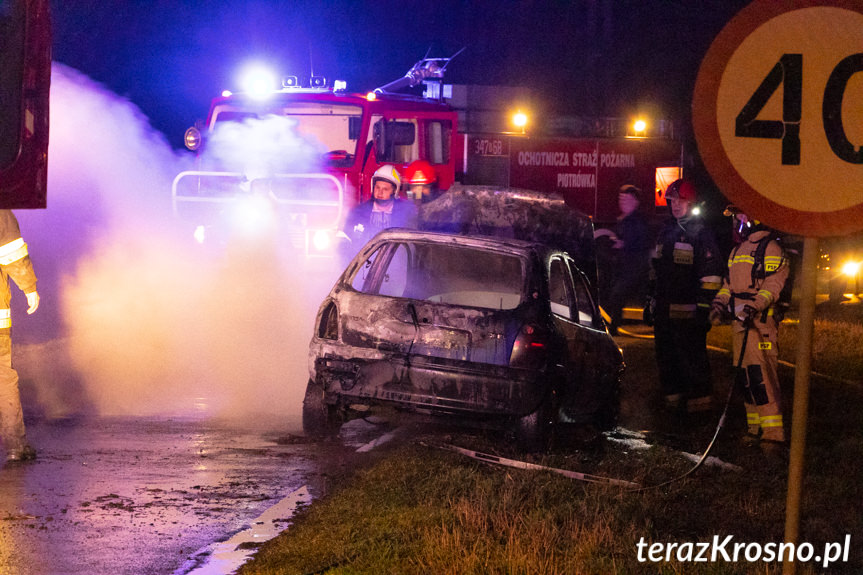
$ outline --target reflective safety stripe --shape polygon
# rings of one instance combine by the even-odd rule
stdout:
[[[760,417],[758,413],[756,412],[747,412],[747,421],[749,425],[759,425],[760,423]]]
[[[773,301],[774,297],[772,293],[768,290],[759,290],[757,294],[758,295],[766,299],[768,302]]]
[[[19,237],[19,238],[0,246],[0,265],[8,265],[28,255],[28,251],[27,246],[23,239]]]
[[[690,318],[695,317],[695,313],[697,308],[697,304],[669,304],[669,318]]]
[[[717,296],[726,295],[730,296],[731,294],[730,290],[727,288],[723,288],[718,291]]]
[[[674,263],[680,265],[692,265],[694,262],[694,248],[691,244],[684,242],[675,242],[672,257]]]
[[[778,427],[783,427],[783,415],[771,415],[769,416],[765,416],[761,418],[761,425],[763,428]]]
[[[4,309],[0,308],[0,329],[5,329],[11,327],[11,309]]]
[[[752,255],[744,254],[739,254],[729,259],[729,266],[739,263],[746,263],[754,266],[755,260]]]
[[[719,290],[722,286],[722,276],[705,276],[701,278],[701,284],[702,289],[715,290]]]

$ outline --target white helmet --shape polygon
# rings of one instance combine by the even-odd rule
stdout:
[[[373,189],[377,180],[380,179],[392,184],[394,187],[393,195],[395,196],[399,190],[401,182],[401,178],[397,169],[392,164],[385,164],[376,170],[372,176],[371,182]]]

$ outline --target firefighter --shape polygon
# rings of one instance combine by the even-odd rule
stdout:
[[[356,206],[348,215],[344,230],[351,243],[354,253],[378,232],[385,228],[396,227],[416,228],[417,211],[414,203],[401,200],[397,196],[401,183],[401,177],[398,171],[393,165],[385,164],[376,170],[372,177],[372,198]]]
[[[614,278],[609,297],[609,311],[611,319],[610,332],[615,336],[622,321],[622,311],[627,300],[634,298],[639,302],[643,301],[648,276],[650,243],[646,218],[639,208],[642,190],[632,185],[624,185],[618,191],[618,204],[622,215],[618,216],[617,234],[612,248],[617,252],[614,263]]]
[[[0,210],[0,279],[2,294],[0,305],[0,434],[7,452],[7,462],[15,462],[35,459],[36,453],[27,440],[18,385],[19,378],[17,372],[12,368],[11,355],[11,313],[10,306],[11,294],[8,281],[10,277],[26,296],[28,305],[27,314],[33,314],[38,307],[40,298],[36,288],[37,281],[28,252],[27,245],[22,239],[17,219],[10,210]]]
[[[785,444],[786,437],[783,420],[780,390],[777,371],[778,357],[777,343],[779,318],[777,304],[789,278],[790,267],[785,252],[774,234],[758,220],[750,220],[745,213],[735,212],[736,231],[742,243],[731,251],[728,261],[728,273],[712,304],[711,322],[718,325],[724,317],[732,317],[734,359],[739,365],[735,378],[744,391],[744,404],[747,415],[748,429],[746,439],[751,442],[759,439],[766,450]]]
[[[693,213],[697,199],[696,189],[691,182],[680,179],[669,184],[666,194],[672,213],[659,232],[652,257],[648,290],[650,295],[645,310],[645,320],[654,326],[656,355],[660,380],[667,407],[693,413],[709,410],[712,406],[712,390],[706,343],[711,303],[722,282],[723,264],[714,234],[698,216]]]
[[[408,197],[418,203],[424,203],[435,199],[439,194],[436,171],[430,163],[424,160],[416,160],[407,167],[405,175],[408,182]]]

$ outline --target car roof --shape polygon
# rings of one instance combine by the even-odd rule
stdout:
[[[430,243],[455,245],[482,249],[525,254],[532,252],[543,254],[552,251],[556,252],[560,251],[540,242],[490,236],[480,236],[416,230],[404,228],[390,228],[379,232],[371,242],[377,244],[382,242],[405,241],[418,241]]]

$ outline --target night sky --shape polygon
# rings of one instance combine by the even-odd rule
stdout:
[[[430,2],[385,2],[244,0],[203,1],[183,0],[68,0],[52,2],[54,29],[54,59],[79,70],[136,104],[176,148],[181,146],[184,129],[206,115],[210,99],[226,88],[237,88],[237,73],[244,63],[254,60],[271,64],[282,75],[308,76],[311,65],[317,75],[347,80],[349,90],[363,92],[400,77],[430,50],[430,56],[448,56],[466,48],[448,67],[446,82],[530,87],[538,104],[537,114],[567,113],[589,116],[628,116],[637,112],[675,120],[680,126],[688,127],[691,93],[700,60],[720,28],[747,2],[726,0],[676,1],[581,0],[574,2],[529,1],[469,2],[438,0]]]

